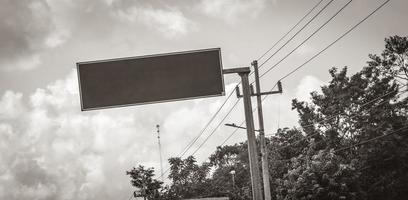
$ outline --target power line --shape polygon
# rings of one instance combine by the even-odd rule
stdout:
[[[367,106],[368,105],[378,100],[391,94],[395,92],[396,91],[391,91],[381,96],[371,100],[361,105],[361,107]],[[335,115],[333,116],[317,122],[315,123],[311,123],[307,125],[303,125],[302,128],[309,127],[314,125],[318,123],[322,123],[323,122],[328,121],[335,118],[336,117]],[[401,93],[401,94],[406,92],[408,91],[401,91],[403,92],[398,92],[397,94]],[[383,102],[377,105],[378,106],[386,102],[386,101]],[[401,89],[407,86],[404,86],[399,89]]]
[[[330,0],[325,6],[306,23],[303,27],[299,30],[287,41],[277,50],[263,62],[263,63],[259,65],[259,69],[261,67],[267,62],[274,56],[284,47],[292,40],[302,31],[319,15],[335,0]]]
[[[225,105],[227,102],[231,97],[234,92],[234,90],[232,90],[226,99],[220,107],[207,123],[199,133],[196,137],[192,138],[194,139],[190,141],[190,142],[177,157],[182,157],[193,145],[201,136],[213,121]],[[239,84],[240,83],[236,84],[239,85]]]
[[[309,135],[296,141],[278,149],[279,150],[281,150],[288,147],[298,143],[302,141],[310,138],[319,134],[320,134],[318,131],[317,133]],[[316,124],[324,122],[335,118],[337,116],[333,116],[330,118],[326,119],[313,123],[303,126],[298,127],[298,128],[302,128],[316,125]],[[373,104],[374,100],[377,100],[389,94],[396,91],[394,91],[387,93],[387,94],[377,98],[369,102]],[[373,109],[373,108],[381,105],[387,102],[385,100],[379,104],[368,109],[369,110]],[[357,115],[359,113],[355,113],[352,115],[349,116],[352,117],[353,117]],[[408,91],[403,91],[398,93],[396,94],[402,94]],[[367,103],[366,105],[368,105]]]
[[[391,0],[387,0],[384,2],[368,15],[356,24],[342,35],[339,37],[334,41],[319,52],[313,56],[308,60],[293,70],[292,71],[281,78],[279,79],[280,81],[288,77],[307,64],[329,48],[340,40],[348,34],[358,26],[365,21],[375,13],[388,3]],[[314,125],[314,123],[312,124],[306,125],[309,126]],[[368,103],[367,101],[366,105]],[[387,93],[386,95],[388,95]],[[321,123],[320,121],[319,123]]]
[[[391,91],[387,93],[369,101],[361,105],[361,107],[367,106],[368,105],[378,100],[395,92],[396,91]],[[283,149],[298,143],[306,139],[308,139],[320,133],[316,133],[306,137],[289,144],[284,147],[277,149],[279,150]],[[315,125],[316,124],[331,120],[332,119],[333,119],[337,116],[332,116],[332,117],[313,123],[312,123],[298,127],[299,128],[303,128]],[[238,130],[238,128],[237,128],[218,146],[221,146],[225,144]],[[369,110],[373,108],[381,105],[387,102],[388,101],[383,101],[383,102],[369,109]],[[402,94],[408,91],[401,91],[403,92],[399,92],[396,94]],[[261,100],[263,101],[269,96],[267,95]],[[242,126],[245,121],[242,121],[239,126]],[[355,113],[351,116],[353,116],[357,115],[357,113]],[[399,89],[402,89],[407,86],[404,86]],[[271,89],[272,91],[276,85]],[[253,113],[255,111],[254,109]]]
[[[286,78],[297,71],[298,70],[303,67],[318,56],[329,48],[340,40],[347,35],[353,30],[379,10],[389,2],[391,0],[387,0],[384,2],[378,7],[368,15],[355,25],[338,38],[333,42],[327,46],[322,50],[316,54],[308,60],[278,80],[282,80]],[[237,132],[238,128],[235,128],[237,129],[233,131],[221,145],[225,144],[232,136],[233,135]],[[267,98],[268,96],[267,94],[263,100]],[[240,126],[244,123],[242,122]]]
[[[217,110],[211,118],[204,127],[199,133],[196,137],[193,138],[184,149],[180,153],[177,157],[181,157],[180,158],[185,155],[185,153],[189,150],[205,131],[209,126],[211,123],[216,117],[222,109],[226,104],[228,100],[232,97],[232,94],[234,94],[234,90],[232,90],[229,94],[228,96],[223,103]],[[158,177],[158,178],[162,178],[171,168],[172,167],[168,167],[163,173],[164,174]],[[239,83],[235,86],[237,86],[241,83]]]
[[[318,53],[316,54],[304,63],[296,68],[286,75],[281,78],[280,80],[282,80],[286,78],[304,66],[318,56],[329,48],[340,40],[347,35],[358,26],[365,21],[380,9],[390,1],[391,0],[387,0],[362,20],[334,41]],[[263,63],[259,66],[261,67],[264,64],[281,49],[291,40],[301,31],[325,9],[328,5],[334,1],[335,0],[331,0],[328,4],[326,4],[324,8],[319,11],[312,19],[308,21],[305,26],[304,26],[293,36],[280,48],[271,56]],[[219,109],[216,113],[218,114],[219,112],[232,95],[234,92],[233,90],[229,95],[226,100]],[[209,124],[205,126],[205,130],[209,125],[211,123],[206,123]],[[210,121],[212,122],[215,117],[212,117]],[[165,173],[171,168],[169,168],[163,173]],[[202,133],[200,133],[201,137]]]
[[[278,80],[280,80],[280,81],[288,77],[304,66],[317,57],[322,53],[332,46],[347,35],[353,30],[365,21],[375,13],[388,3],[391,0],[387,0],[384,2],[368,15],[356,24],[342,35],[339,37],[334,41],[319,52],[313,56],[308,60],[290,72]],[[265,72],[263,75],[266,74]],[[265,98],[267,97],[266,95]],[[347,3],[346,5],[348,5]]]
[[[333,2],[335,0],[331,0],[315,15],[298,31],[284,44],[261,64],[259,67],[261,67],[267,62],[275,55],[285,46],[293,39],[305,28]],[[272,49],[285,37],[307,17],[323,0],[321,0],[304,16],[283,36],[267,51],[259,58],[257,59],[259,60],[263,57]],[[344,6],[333,16],[320,27],[310,36],[297,47],[291,53],[287,55],[284,59],[287,57],[308,40],[322,28],[330,21],[336,16],[346,7],[350,4],[352,0],[351,0]],[[224,143],[237,131],[234,131],[227,139],[227,140],[222,143]],[[260,76],[261,77],[267,73],[265,73]],[[269,72],[272,68],[267,71]],[[267,96],[266,94],[265,99]],[[242,121],[241,126],[243,123]]]
[[[342,148],[339,149],[334,151],[335,153],[349,149],[355,147],[360,146],[369,142],[383,138],[391,135],[403,130],[408,128],[408,126],[406,126],[391,132],[384,135],[379,136],[366,140],[350,146]]]
[[[381,136],[367,140],[357,144],[347,147],[336,150],[334,151],[336,152],[346,150],[346,149],[361,145],[374,140],[382,138],[395,133],[396,132],[400,131],[400,129],[386,135]],[[283,147],[279,148],[278,148],[274,151],[278,151],[289,147],[302,141],[310,138],[319,134],[321,133],[316,133],[303,138],[302,138]],[[373,103],[374,101],[379,99],[396,91],[392,91],[388,93],[370,101],[362,105],[363,106]],[[383,101],[383,102],[375,106],[370,108],[369,110],[373,108],[381,105],[387,102],[388,101]],[[290,159],[283,159],[278,161],[288,161],[292,159],[293,158],[288,158]],[[402,94],[408,91],[404,91],[397,93],[397,95],[400,94]],[[327,119],[323,120],[315,123],[320,123],[324,121],[326,121],[329,119]],[[350,117],[356,116],[359,113],[355,113]],[[406,127],[403,128],[408,128],[408,126]],[[311,124],[314,125],[314,123]],[[331,119],[333,118],[328,118]]]
[[[260,67],[268,61],[273,56],[285,46],[305,28],[319,15],[335,0],[331,0],[315,15],[297,32],[282,46],[272,55],[263,63],[258,67]],[[271,48],[265,53],[261,57],[261,58],[267,54],[271,49],[285,37],[307,16],[324,0],[321,0],[293,27],[292,27],[290,31],[285,34],[279,41],[274,44],[272,48]],[[193,153],[192,155],[194,155],[205,143],[214,133],[221,124],[223,122],[230,112],[229,112],[213,131],[204,141]],[[201,136],[204,131],[202,131],[188,146],[183,152],[182,157],[187,151],[195,142]],[[346,4],[348,5],[352,0],[351,0]],[[341,10],[345,8],[343,6],[343,8]],[[235,102],[238,103],[238,102],[239,101]],[[232,110],[233,109],[229,110],[232,111]],[[337,12],[336,15],[338,14]],[[232,92],[230,95],[231,96]],[[234,106],[235,107],[236,103]]]
[[[322,53],[328,49],[336,43],[347,35],[357,27],[365,21],[375,13],[388,3],[391,0],[387,0],[383,3],[368,15],[359,22],[356,24],[342,35],[339,37],[334,41],[319,52],[313,56],[308,60],[293,70],[289,73],[284,76],[280,79],[278,80],[283,80],[307,64]]]
[[[340,148],[336,150],[334,150],[334,153],[338,153],[338,152],[342,151],[355,147],[360,146],[367,143],[389,136],[405,129],[408,130],[408,126],[406,126],[401,128],[385,134],[385,135],[378,136],[364,141],[358,143],[347,147]],[[290,160],[295,157],[291,157],[293,158],[284,159],[276,160],[279,161],[290,161]],[[278,150],[280,150],[279,148]]]
[[[302,17],[291,29],[287,32],[277,41],[273,44],[271,48],[270,48],[256,60],[260,60],[261,59],[268,53],[280,42],[291,32],[308,16],[318,5],[320,5],[323,0],[320,0],[312,9],[307,12],[307,14]]]
[[[221,146],[223,145],[237,132],[239,128],[237,127],[220,145],[217,146]],[[273,91],[277,85],[276,83],[270,90],[271,91]],[[242,126],[245,122],[245,120],[243,120],[240,124],[239,126]],[[262,100],[262,102],[266,99],[268,95],[265,95]],[[252,112],[254,112],[258,109],[255,107]]]
[[[233,106],[232,106],[228,112],[224,117],[213,130],[205,139],[200,145],[191,155],[194,155],[208,140],[218,129],[229,115],[236,106],[238,103],[240,99],[237,99],[237,100]],[[218,146],[221,146],[234,134],[232,134],[220,145]],[[270,91],[274,91],[272,90],[278,85],[276,84],[275,84]],[[252,111],[253,112],[255,112],[257,110],[256,106]],[[245,121],[245,120],[241,122],[240,127]],[[263,97],[262,101],[267,98],[266,97],[265,95],[264,98]],[[237,130],[236,128],[235,132]]]
[[[234,105],[233,105],[229,111],[225,116],[218,124],[213,130],[205,139],[200,145],[191,155],[192,156],[205,144],[208,140],[216,131],[222,124],[224,121],[236,106],[238,103],[240,99],[237,99],[237,100]]]
[[[339,9],[334,15],[327,20],[317,29],[308,37],[297,46],[291,51],[287,54],[280,60],[267,70],[261,75],[260,74],[260,78],[267,74],[269,72],[273,69],[288,57],[299,48],[304,44],[317,33],[324,27],[332,20],[341,12],[354,0],[349,0],[346,4]]]
[[[237,99],[237,100],[224,117],[213,130],[205,139],[200,145],[191,155],[194,155],[208,140],[216,131],[222,123],[229,115],[234,109],[238,103],[240,99]],[[192,146],[192,144],[181,156],[177,156],[181,158]],[[171,167],[169,167],[162,173],[165,174],[169,171]],[[163,176],[158,177],[160,178]],[[232,93],[234,92],[233,90]],[[197,141],[196,139],[195,141]]]
[[[406,126],[404,127],[399,129],[381,136],[375,137],[347,147],[341,148],[337,150],[335,150],[335,153],[352,148],[358,146],[365,144],[369,142],[383,138],[389,136],[405,129],[408,128],[408,126]],[[386,96],[396,91],[391,91],[381,96],[367,102],[360,106],[363,107],[372,103],[376,100],[377,100]],[[237,128],[218,146],[222,146],[228,140],[238,131],[238,128]],[[306,139],[307,138],[302,138],[302,139],[288,145],[282,148],[276,149],[279,150],[280,150],[296,143],[299,141]],[[291,158],[289,159],[277,160],[280,161],[287,161],[291,160]],[[383,101],[382,103],[375,106],[376,107],[388,101]],[[404,93],[408,91],[402,91],[404,92],[400,92],[397,94]],[[245,121],[241,122],[240,126],[244,123],[244,122]],[[252,110],[255,111],[256,109]],[[353,114],[356,115],[357,113]],[[401,90],[403,88],[402,86]],[[263,101],[265,99],[264,97]],[[371,109],[374,107],[370,108]]]

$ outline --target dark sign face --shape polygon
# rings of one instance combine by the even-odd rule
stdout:
[[[81,100],[81,109],[86,110],[142,104],[204,97],[224,95],[224,88],[222,72],[221,53],[219,48],[211,49],[155,55],[107,60],[77,63]]]

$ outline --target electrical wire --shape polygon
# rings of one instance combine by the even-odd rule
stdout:
[[[198,135],[191,140],[190,142],[177,157],[182,157],[192,146],[201,136],[209,126],[222,109],[225,105],[227,102],[231,97],[234,92],[234,90],[232,90],[228,96],[227,98],[216,112],[211,118],[201,131],[200,131]],[[239,84],[238,82],[237,86]]]
[[[285,148],[289,147],[298,143],[304,140],[308,139],[312,137],[321,134],[319,133],[314,133],[298,140],[287,145],[278,149],[279,150],[281,150]],[[316,124],[324,122],[335,118],[337,116],[331,116],[333,117],[329,118],[313,123],[309,124],[305,126],[298,127],[298,128],[302,128],[316,125]],[[369,110],[374,109],[372,108],[377,107],[387,102],[388,101],[384,101],[368,109]],[[379,99],[385,96],[385,95],[382,96],[377,98],[369,102],[371,103],[375,102],[374,101]],[[408,91],[402,91],[396,94],[402,94],[408,92]],[[355,113],[352,115],[349,116],[352,117],[353,117],[359,114],[360,113]],[[387,94],[386,95],[390,94],[396,91],[392,91]],[[367,103],[366,105],[368,105]]]
[[[350,3],[354,0],[349,0],[345,5],[341,7],[338,11],[327,20],[317,29],[310,35],[297,46],[291,51],[287,54],[280,60],[267,70],[262,74],[261,74],[259,78],[261,78],[268,73],[282,62],[294,52],[304,44],[310,39],[323,28],[331,21],[348,6],[350,5]]]
[[[323,2],[323,0],[321,0],[316,4],[315,4],[313,8],[308,12],[287,32],[277,41],[273,44],[271,48],[270,48],[263,54],[256,60],[259,60],[261,59],[267,54],[280,42],[291,32],[304,20],[307,16],[313,12],[313,10]]]
[[[289,73],[284,76],[280,79],[278,80],[282,80],[288,77],[298,70],[317,57],[336,43],[347,35],[353,30],[379,10],[389,2],[391,0],[387,0],[383,3],[368,15],[350,29],[347,31],[333,42],[327,46],[308,60],[307,61],[296,68]],[[304,26],[293,36],[287,41],[291,40],[302,30],[313,20],[317,17],[317,15],[321,13],[328,5],[334,1],[335,0],[331,0],[328,4],[325,5],[324,9],[321,9],[318,13],[318,14],[313,17],[311,21],[310,19],[307,24]],[[272,56],[268,57],[269,58],[258,67],[260,67],[264,64],[278,52],[275,52]],[[225,102],[232,96],[233,90],[229,95]],[[288,42],[286,42],[282,47],[278,49],[278,51],[284,47]],[[162,174],[164,174],[171,168],[169,168]],[[222,106],[218,109],[221,110],[223,106]],[[218,111],[215,113],[219,113]],[[225,105],[225,104],[226,103],[222,104]],[[212,121],[214,120],[209,120]]]
[[[375,13],[388,3],[391,0],[387,0],[384,2],[368,15],[360,21],[347,31],[330,44],[323,49],[319,52],[313,56],[308,60],[290,72],[278,80],[281,81],[288,77],[304,66],[317,57],[322,53],[332,46],[347,35],[353,30],[365,21]],[[261,76],[261,77],[267,73],[267,72],[262,75]],[[267,94],[266,97],[268,96]],[[347,3],[346,5],[348,5]],[[268,71],[270,71],[269,69]]]
[[[192,146],[204,132],[215,118],[226,103],[232,95],[234,91],[232,91],[222,105],[213,116],[200,132],[183,150],[179,155],[178,157],[182,157]],[[313,16],[311,20],[310,20],[298,31],[282,46],[271,56],[267,59],[265,63],[263,63],[258,67],[260,67],[264,64],[270,59],[292,40],[305,28],[319,15],[335,0],[332,0],[324,6],[317,14]],[[285,34],[269,49],[259,58],[257,59],[259,60],[261,59],[268,53],[281,41],[300,24],[314,9],[320,5],[323,0],[320,0],[314,7],[295,24],[289,31]],[[192,155],[194,155],[203,144],[208,140],[210,136],[214,134],[215,131],[225,119],[228,115],[228,114],[227,114],[222,121],[218,124],[216,129],[210,134],[200,146],[198,149],[196,149]],[[232,134],[222,143],[224,143],[234,134]],[[164,174],[171,168],[167,168],[163,174]],[[229,113],[233,110],[232,109],[228,112]],[[244,121],[240,124],[242,125],[245,121]],[[238,82],[237,86],[240,84]]]
[[[234,109],[240,100],[241,99],[237,99],[237,100],[234,105],[233,105],[229,111],[224,117],[213,130],[205,139],[199,146],[191,155],[191,156],[195,155],[195,154],[208,140],[217,130],[229,115]]]
[[[331,0],[315,15],[298,31],[283,45],[272,55],[264,62],[258,67],[260,67],[264,64],[275,55],[285,46],[293,39],[305,28],[319,15],[335,0]],[[285,37],[308,15],[323,1],[319,1],[303,18],[288,32],[277,42],[274,44],[272,48],[271,48],[261,56],[261,58],[267,54],[271,49]],[[194,152],[192,155],[194,155],[204,144],[214,133],[216,129],[214,129],[214,130],[204,141]],[[344,6],[331,18],[328,21],[332,20],[335,16],[337,16],[339,12],[341,12],[352,0],[350,0],[346,5],[346,6]],[[194,142],[200,137],[202,133],[194,140],[190,146],[189,144],[190,148]],[[316,33],[324,26],[329,22],[326,22],[323,26],[318,29],[312,36]],[[229,115],[226,115],[219,125],[218,124],[217,128],[221,125],[222,121]],[[186,149],[182,154],[184,155],[186,151]],[[311,38],[311,36],[307,39],[307,40]]]
[[[232,132],[230,134],[220,145],[217,146],[221,146],[225,144],[239,129],[240,128],[234,128],[236,129]],[[262,99],[261,102],[263,102],[268,96],[269,95],[265,95]],[[276,88],[277,84],[275,84],[270,91],[272,91]],[[240,124],[239,126],[242,126],[245,122],[245,120],[243,120]],[[254,113],[257,109],[256,107],[255,107],[252,112]]]
[[[385,97],[395,92],[396,91],[391,91],[387,93],[369,101],[361,105],[361,107],[363,107],[375,102],[375,101]],[[302,141],[310,138],[319,134],[320,133],[316,133],[306,137],[289,144],[284,147],[277,149],[279,150],[283,149],[298,143]],[[333,115],[332,117],[313,123],[311,123],[297,128],[303,128],[313,126],[316,124],[331,120],[332,118],[333,120],[336,116]],[[238,128],[237,128],[218,146],[221,146],[225,144],[238,130]],[[369,110],[373,108],[383,104],[387,102],[388,101],[383,101],[383,102],[369,109]],[[402,92],[398,92],[397,95],[400,95],[404,93],[408,92],[408,91],[400,91]],[[261,102],[263,102],[269,95],[265,95]],[[242,126],[245,121],[242,121],[239,126]],[[271,92],[276,86],[276,85],[270,90]],[[402,89],[407,86],[404,86],[399,89]],[[355,114],[351,116],[353,116],[357,115],[355,112]],[[256,110],[252,111],[255,112],[255,111]]]
[[[337,149],[338,150],[334,150],[334,153],[336,153],[355,147],[360,146],[367,143],[392,135],[403,130],[408,130],[408,126],[406,126],[399,129],[393,131],[384,135],[379,136],[366,140],[350,146]],[[293,158],[283,159],[278,160],[276,161],[281,161],[285,162],[286,161],[290,161],[290,160],[295,157],[291,157]]]
[[[408,130],[408,126],[406,126],[396,130],[389,133],[387,133],[384,135],[379,136],[366,140],[350,146],[342,148],[339,149],[334,151],[336,153],[355,147],[360,146],[369,142],[383,138],[391,135],[401,131],[405,129]]]
[[[310,20],[293,36],[271,56],[263,63],[258,67],[260,67],[264,64],[273,56],[280,50],[295,37],[308,25],[330,5],[334,0],[330,0],[316,15],[315,14],[311,20]],[[179,157],[182,157],[191,147],[198,139],[204,132],[209,125],[210,124],[221,109],[220,108],[210,121],[195,138],[189,143],[183,151],[182,150],[181,156],[177,156]],[[326,25],[331,19],[332,19],[347,6],[352,0],[350,0],[346,5],[346,6],[344,6],[331,18],[322,26]],[[305,16],[305,17],[321,3],[321,1]],[[229,95],[227,99],[228,100],[232,95],[233,91],[232,91]],[[320,27],[312,36],[318,31],[323,27]],[[221,108],[225,105],[226,101],[225,101]],[[311,36],[307,39],[307,40],[311,38]],[[303,19],[304,18],[300,19],[303,20]],[[238,85],[240,84],[239,82]]]
[[[328,49],[336,43],[347,35],[361,24],[374,14],[389,2],[391,0],[387,0],[384,2],[378,7],[368,15],[360,21],[347,31],[319,52],[313,56],[308,60],[293,70],[292,71],[281,78],[278,80],[282,80],[286,78],[291,75],[304,66],[317,57],[322,53]]]
[[[302,31],[317,17],[335,0],[330,0],[325,6],[306,23],[303,27],[299,30],[287,41],[271,55],[261,64],[260,63],[259,68],[263,66],[265,64],[274,56],[283,48],[291,41]]]
[[[240,99],[237,99],[233,106],[230,109],[224,117],[213,130],[205,139],[200,145],[191,155],[191,156],[195,154],[208,140],[216,131],[222,123],[229,115],[234,109],[237,105]],[[166,174],[170,169],[172,167],[168,167],[163,173],[163,175],[159,176],[159,178],[162,178],[164,174]],[[180,159],[192,146],[192,145],[180,156],[179,155]],[[232,93],[234,92],[233,90]]]
[[[381,95],[381,96],[371,100],[361,105],[361,107],[364,107],[374,102],[391,94],[395,92],[396,91],[391,91],[389,92],[385,93],[387,94]],[[327,121],[328,121],[335,118],[336,117],[338,116],[334,115],[333,116],[317,122],[316,123],[312,123],[305,125],[302,126],[303,128],[313,126],[317,123],[321,123]],[[397,94],[401,94],[407,91],[400,91],[402,92],[398,92]],[[402,89],[407,86],[404,86],[399,89]],[[384,101],[383,103],[385,103]]]
[[[388,3],[391,0],[386,0],[379,6],[368,15],[343,34],[334,41],[319,52],[313,56],[308,60],[290,72],[278,80],[280,80],[281,81],[294,73],[298,70],[303,67],[318,56],[329,48],[343,38],[353,30],[365,21],[375,13]],[[312,124],[307,125],[310,126],[312,126]]]

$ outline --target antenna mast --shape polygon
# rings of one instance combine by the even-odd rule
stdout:
[[[162,182],[164,178],[163,168],[162,157],[161,147],[160,138],[160,125],[156,125],[157,130],[157,134],[159,151],[160,158],[161,176]]]

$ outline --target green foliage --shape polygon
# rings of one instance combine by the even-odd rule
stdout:
[[[408,80],[408,52],[407,54],[408,46],[408,38],[406,37],[394,36],[386,39],[385,40],[386,43],[384,52],[379,56],[377,55],[368,55],[372,59],[368,63],[369,65],[380,69],[382,74],[386,76],[390,76],[398,80],[405,82],[405,85]]]
[[[405,199],[408,195],[408,189],[403,185],[408,185],[408,180],[406,172],[408,168],[408,137],[402,131],[383,138],[349,148],[347,147],[407,126],[407,98],[399,96],[400,88],[404,85],[402,81],[406,78],[408,45],[407,38],[395,36],[386,40],[386,49],[380,56],[370,55],[371,60],[363,70],[349,77],[346,66],[340,70],[334,68],[329,71],[332,78],[328,85],[323,86],[321,93],[311,93],[312,101],[308,103],[293,100],[293,108],[298,111],[301,125],[309,142],[307,151],[303,148],[303,153],[289,161],[288,171],[278,182],[278,199]],[[324,177],[329,177],[329,184],[324,184]],[[346,148],[346,151],[334,151],[332,150]],[[320,187],[314,188],[317,183]],[[299,147],[298,151],[302,151]]]
[[[157,191],[161,188],[162,182],[161,182],[157,180],[153,179],[154,173],[154,169],[152,168],[147,168],[147,170],[144,166],[140,165],[136,168],[135,167],[131,170],[125,173],[131,177],[131,185],[139,189],[140,193],[140,195],[148,199],[155,199],[159,198],[159,191]]]
[[[347,67],[329,69],[331,79],[327,85],[321,86],[321,93],[315,92],[311,93],[311,102],[306,102],[293,99],[291,108],[298,112],[300,128],[285,128],[277,130],[276,135],[267,139],[271,192],[273,199],[282,200],[336,199],[377,200],[408,199],[408,133],[406,129],[389,135],[389,133],[408,126],[408,97],[401,92],[407,91],[408,75],[408,37],[394,36],[386,39],[385,49],[381,55],[369,55],[368,65],[352,76],[347,74]],[[246,143],[218,147],[205,163],[198,165],[193,157],[168,159],[171,166],[169,178],[172,183],[162,189],[160,199],[177,199],[222,196],[227,196],[234,200],[252,199],[247,147]],[[135,172],[140,171],[151,177],[152,172],[139,167],[132,174],[132,185],[139,188],[145,187],[146,183],[154,183],[150,195],[154,194],[161,185]],[[149,198],[156,198],[159,196],[149,196]],[[382,139],[372,139],[380,136]],[[231,171],[236,172],[232,176]]]
[[[364,196],[364,192],[359,187],[358,179],[359,174],[354,165],[355,164],[343,164],[344,160],[339,156],[335,155],[333,151],[321,150],[314,155],[310,156],[302,154],[291,160],[289,169],[282,179],[277,179],[278,186],[277,191],[277,200],[314,199],[325,199],[329,200],[336,199],[360,199]]]
[[[217,147],[216,151],[210,156],[210,163],[213,168],[213,172],[211,181],[213,190],[220,196],[227,196],[231,199],[242,200],[246,199],[250,199],[252,195],[250,191],[251,186],[249,173],[249,166],[247,148],[247,143],[241,143],[233,145],[228,145],[221,147]],[[230,174],[233,170],[236,174]],[[234,177],[234,183],[231,181]]]
[[[196,160],[192,155],[183,160],[183,159],[177,157],[168,159],[171,166],[169,178],[171,179],[172,185],[168,186],[165,191],[163,195],[163,199],[172,199],[193,198],[199,196],[206,196],[209,192],[209,183],[207,180],[207,176],[209,172],[210,168],[208,163],[204,163],[200,166],[196,164]]]

